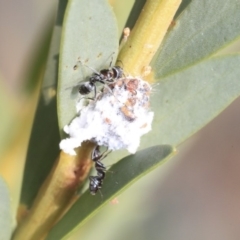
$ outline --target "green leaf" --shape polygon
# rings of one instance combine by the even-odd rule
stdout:
[[[52,98],[52,94],[50,93],[56,92],[58,77],[59,54],[60,48],[60,43],[62,31],[62,27],[65,10],[66,10],[67,2],[66,0],[59,0],[58,3],[57,15],[56,18],[51,39],[50,48],[48,53],[48,57],[44,75],[44,79],[43,81],[42,88],[44,100],[46,103],[50,102]]]
[[[184,12],[185,8],[194,0],[182,0],[182,1],[174,17],[174,19],[180,15],[183,10]]]
[[[162,79],[157,85],[153,87],[152,102],[152,107],[155,113],[153,129],[143,141],[143,146],[145,147],[157,143],[167,143],[175,146],[181,143],[204,126],[228,106],[233,101],[240,95],[240,83],[239,79],[240,73],[240,55],[231,55],[227,56],[217,57],[207,60],[188,68],[181,72],[174,74]]]
[[[240,73],[240,55],[230,55],[226,56],[216,57],[202,62],[177,73],[161,79],[158,83],[154,84],[151,97],[151,108],[154,112],[154,117],[152,130],[141,138],[141,142],[140,149],[146,148],[152,146],[157,143],[160,144],[169,144],[176,146],[180,144],[195,133],[209,122],[220,113],[232,102],[240,95],[240,83],[239,79]],[[116,151],[111,154],[111,163],[127,155],[127,151]],[[109,161],[108,157],[105,161]]]
[[[58,106],[59,124],[61,132],[63,127],[71,121],[76,114],[75,104],[80,98],[77,85],[80,81],[85,80],[94,72],[86,66],[88,66],[98,71],[104,68],[108,68],[112,58],[116,58],[118,50],[118,34],[116,21],[112,11],[106,0],[69,0],[64,20],[63,33],[61,43],[59,73]]]
[[[53,228],[48,235],[47,240],[66,239],[72,230],[80,226],[90,217],[98,211],[113,198],[118,195],[126,188],[132,184],[138,179],[164,162],[162,160],[167,160],[173,153],[173,148],[168,145],[163,145],[161,146],[155,146],[138,152],[134,155],[128,156],[120,161],[112,167],[106,175],[103,187],[101,191],[102,193],[102,198],[100,194],[93,196],[90,195],[89,191],[85,192],[81,197],[66,214]]]
[[[49,173],[56,159],[59,154],[59,144],[60,138],[59,134],[57,117],[56,108],[56,99],[52,99],[52,101],[48,104],[45,103],[43,97],[41,97],[38,105],[36,113],[32,131],[29,144],[27,156],[24,172],[23,182],[21,196],[21,203],[26,205],[29,207],[31,206],[41,185]]]
[[[9,193],[8,189],[2,177],[0,177],[0,218],[0,230],[1,228],[0,235],[0,239],[5,240],[6,240],[10,239],[12,231],[12,227],[11,210],[11,205]]]
[[[196,62],[211,55],[228,44],[237,39],[240,35],[240,1],[236,0],[194,0],[189,4],[178,18],[175,25],[166,37],[161,49],[160,49],[155,58],[155,62],[153,64],[153,68],[156,74],[156,78],[163,77],[177,71],[179,71]]]
[[[58,59],[60,43],[61,27],[66,6],[66,0],[59,0],[58,12],[53,32],[46,67],[42,86],[42,90],[35,116],[29,145],[24,173],[21,197],[21,203],[26,205],[30,208],[40,187],[50,171],[59,153],[59,144],[60,140],[57,115],[56,96],[57,77],[58,65]]]

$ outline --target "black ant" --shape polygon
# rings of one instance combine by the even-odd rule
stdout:
[[[87,82],[81,84],[79,88],[79,93],[83,95],[86,95],[93,91],[94,91],[94,97],[91,99],[96,99],[96,93],[97,95],[96,88],[96,82],[102,83],[103,84],[112,83],[116,80],[123,77],[123,69],[119,66],[113,66],[115,67],[111,67],[108,69],[104,69],[99,72],[98,72],[93,69],[89,67],[90,69],[94,71],[93,75],[91,76]]]
[[[103,160],[109,153],[108,151],[107,154],[105,150],[105,152],[101,154],[100,151],[100,147],[98,144],[93,151],[92,154],[92,161],[96,162],[95,163],[95,168],[97,172],[97,176],[90,176],[89,179],[90,180],[89,187],[90,193],[93,195],[95,195],[100,188],[102,187],[103,181],[105,177],[106,172],[106,168],[102,162],[100,161]]]

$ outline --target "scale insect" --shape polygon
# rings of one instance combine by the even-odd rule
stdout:
[[[96,170],[96,174],[89,177],[89,190],[90,194],[95,195],[102,188],[106,174],[106,168],[102,160],[112,151],[123,149],[127,149],[130,153],[134,154],[139,146],[140,137],[150,131],[154,113],[149,108],[150,100],[151,86],[145,81],[139,77],[129,76],[125,76],[122,68],[118,66],[114,66],[107,69],[103,69],[99,72],[93,70],[93,74],[89,77],[87,82],[77,85],[81,94],[86,95],[94,91],[94,98],[87,98],[93,100],[84,105],[78,100],[76,104],[76,109],[79,109],[77,115],[70,124],[65,126],[64,130],[69,136],[60,142],[60,148],[66,153],[73,155],[77,154],[75,149],[81,146],[82,142],[87,141],[93,142],[96,146],[93,150],[91,157]],[[102,88],[98,93],[96,88],[98,83],[104,84]],[[103,152],[99,150],[103,145],[107,150]]]

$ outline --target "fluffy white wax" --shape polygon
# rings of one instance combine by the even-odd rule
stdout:
[[[149,97],[151,89],[150,85],[145,81],[137,77],[128,77],[117,80],[112,84],[104,87],[102,91],[98,95],[96,100],[92,101],[79,112],[79,116],[74,119],[70,124],[64,127],[64,131],[70,136],[60,142],[60,148],[65,152],[72,155],[76,155],[74,149],[80,146],[83,141],[90,140],[101,146],[105,146],[110,150],[126,149],[131,153],[135,153],[140,143],[140,137],[150,131],[154,113],[149,110]],[[76,108],[79,109],[79,103],[77,103]]]

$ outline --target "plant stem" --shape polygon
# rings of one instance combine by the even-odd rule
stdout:
[[[140,76],[144,75],[145,69],[149,66],[152,59],[154,55],[158,49],[166,33],[168,28],[171,23],[176,12],[182,0],[148,0],[145,5],[134,27],[131,32],[127,42],[123,47],[119,54],[118,58],[123,64],[125,72],[130,74],[134,76]]]
[[[60,156],[52,171],[41,188],[29,213],[17,229],[13,239],[16,240],[30,240],[43,239],[65,209],[75,193],[77,188],[84,180],[87,176],[92,165],[91,154],[94,147],[94,144],[90,142],[84,142],[81,147],[77,149],[77,156],[71,156],[61,151]]]

